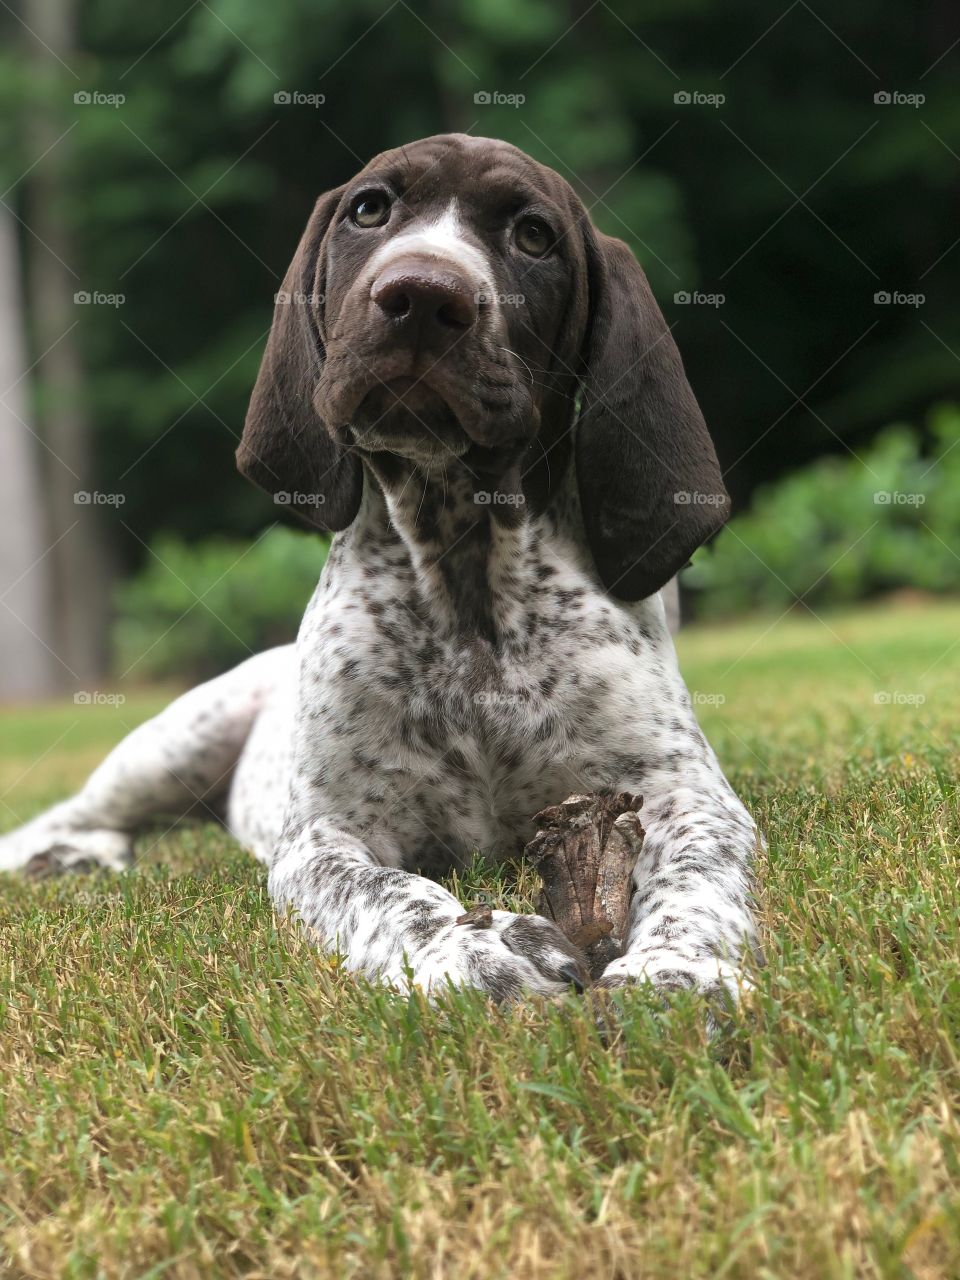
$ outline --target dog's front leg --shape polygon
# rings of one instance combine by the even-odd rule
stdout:
[[[725,990],[735,1000],[744,982],[741,962],[757,945],[751,909],[751,868],[759,837],[752,819],[731,789],[707,747],[705,759],[650,768],[621,789],[644,795],[641,818],[646,834],[634,874],[636,890],[631,906],[625,953],[607,967],[599,985],[613,986],[644,979],[664,989],[691,989],[707,993]]]
[[[496,911],[460,922],[466,910],[444,887],[419,875],[379,863],[362,840],[330,823],[315,819],[299,829],[288,827],[269,872],[269,891],[279,910],[290,904],[326,950],[340,954],[350,970],[402,988],[410,977],[415,984],[431,991],[448,985],[478,987],[499,1000],[516,998],[523,990],[552,994],[587,981],[582,957],[553,924],[542,917]]]

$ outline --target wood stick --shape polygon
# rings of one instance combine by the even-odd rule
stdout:
[[[625,794],[615,795],[574,795],[534,816],[539,830],[524,852],[542,876],[543,888],[536,907],[539,913],[555,921],[567,937],[585,952],[594,981],[610,961],[622,954],[633,888],[633,872],[645,835],[637,814],[643,798]]]

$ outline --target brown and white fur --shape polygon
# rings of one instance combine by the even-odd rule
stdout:
[[[349,184],[320,197],[284,283],[238,456],[243,472],[336,535],[295,645],[264,653],[179,699],[119,745],[76,796],[0,840],[0,868],[127,863],[136,830],[158,815],[209,806],[269,869],[269,890],[279,909],[288,906],[357,972],[394,983],[474,985],[501,999],[583,982],[581,958],[551,922],[496,911],[490,929],[457,922],[465,907],[434,879],[481,852],[493,859],[516,854],[532,834],[531,816],[575,791],[642,794],[645,833],[625,953],[603,976],[606,986],[643,978],[664,987],[737,990],[744,951],[754,944],[750,872],[757,831],[702,736],[678,668],[659,592],[729,510],[715,454],[675,346],[639,266],[626,246],[597,232],[564,179],[503,142],[449,134],[382,154]]]

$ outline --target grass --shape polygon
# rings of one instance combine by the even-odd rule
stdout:
[[[644,990],[625,997],[612,1043],[604,1044],[585,1005],[573,998],[500,1012],[469,993],[436,1005],[363,987],[318,955],[271,912],[261,872],[212,826],[143,841],[143,861],[131,874],[0,885],[0,1273],[5,1277],[578,1277],[954,1277],[960,1274],[960,874],[957,777],[960,605],[920,603],[900,608],[688,630],[680,655],[703,722],[729,774],[769,834],[761,911],[770,964],[722,1043],[708,1044],[695,1001],[679,999],[666,1015]],[[0,823],[12,824],[75,785],[111,742],[158,705],[158,695],[132,696],[120,708],[65,705],[7,713],[0,724]],[[529,874],[513,867],[494,877],[478,866],[464,879],[463,897],[530,902]]]

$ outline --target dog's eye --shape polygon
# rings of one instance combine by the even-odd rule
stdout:
[[[372,228],[382,226],[389,218],[391,203],[385,192],[375,190],[362,193],[353,200],[350,209],[351,220],[360,228]]]
[[[542,221],[533,217],[524,217],[517,224],[514,234],[516,244],[522,251],[530,256],[539,258],[545,256],[553,246],[554,242],[553,234],[549,227]]]

